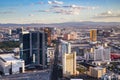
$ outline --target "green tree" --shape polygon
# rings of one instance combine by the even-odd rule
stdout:
[[[5,49],[12,48],[19,47],[19,42],[17,41],[2,41],[4,42],[0,42],[0,47],[1,49]]]

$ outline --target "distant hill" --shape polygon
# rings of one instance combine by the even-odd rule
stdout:
[[[38,23],[34,24],[36,23],[30,24],[0,24],[0,27],[86,27],[87,25],[87,27],[91,26],[89,27],[103,26],[117,26],[115,25],[120,26],[120,22],[91,22],[87,21],[85,22],[69,22],[61,23],[47,24],[36,24]]]

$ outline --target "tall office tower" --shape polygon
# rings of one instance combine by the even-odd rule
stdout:
[[[19,34],[23,32],[23,27],[19,28],[17,28],[16,31],[17,34]]]
[[[44,27],[44,31],[47,35],[47,45],[50,46],[51,46],[51,35],[52,31],[51,28],[46,27],[45,29]]]
[[[94,30],[90,30],[90,41],[92,42],[96,42],[97,40],[97,30],[95,28]]]
[[[94,60],[97,61],[110,61],[111,60],[110,57],[110,49],[111,48],[107,47],[100,46],[94,50]]]
[[[47,63],[47,57],[46,59],[47,55],[47,43],[46,45],[47,39],[46,34],[44,32],[36,31],[32,31],[30,32],[24,32],[20,34],[20,58],[24,60],[25,60],[25,64],[27,65],[28,64],[36,64],[44,66],[42,67],[44,68]]]
[[[63,61],[63,74],[64,76],[75,75],[76,73],[76,52],[69,54],[63,54],[62,63]]]
[[[8,34],[11,35],[12,35],[12,29],[9,29],[9,30]]]
[[[105,47],[104,50],[104,54],[103,52],[104,57],[104,61],[110,61],[111,60],[110,47]]]
[[[103,50],[104,50],[103,46],[96,46],[98,47],[94,49],[94,61],[103,61]]]
[[[71,53],[71,44],[69,42],[61,40],[61,54],[70,53]]]
[[[63,58],[63,54],[70,54],[71,52],[71,43],[68,42],[63,40],[60,40],[59,50],[60,52],[58,56],[58,58],[61,64],[63,64],[61,60]]]

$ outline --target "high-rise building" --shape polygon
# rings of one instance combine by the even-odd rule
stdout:
[[[103,49],[104,50],[103,46],[98,46],[98,47],[94,49],[94,61],[103,61],[104,60],[103,55],[104,57],[103,53]]]
[[[108,47],[98,46],[98,47],[94,49],[94,61],[110,61],[111,60],[110,57],[110,48]]]
[[[29,32],[24,32],[20,34],[20,58],[24,60],[26,65],[29,64],[35,64],[42,65],[44,68],[47,63],[47,57],[46,59],[47,55],[47,43],[46,45],[47,39],[46,34],[44,32],[36,31],[33,31]]]
[[[44,27],[44,31],[47,35],[47,45],[50,46],[51,46],[51,38],[52,28],[50,28],[46,27],[45,29]]]
[[[61,53],[63,54],[67,53],[71,53],[71,43],[67,42],[68,41],[61,40]]]
[[[0,34],[0,38],[1,40],[4,36],[1,32]]]
[[[92,42],[96,42],[97,40],[97,30],[95,28],[94,30],[90,30],[90,41]]]
[[[12,35],[12,30],[10,28],[8,34],[11,35]]]
[[[105,47],[104,50],[104,54],[103,52],[104,57],[104,61],[110,61],[111,60],[110,47]]]
[[[22,28],[18,28],[16,29],[16,33],[19,34],[23,32],[23,26]]]
[[[62,61],[63,65],[62,64],[63,67],[63,75],[66,76],[75,75],[76,73],[76,52],[73,53],[69,54],[66,53],[64,54],[63,55]]]

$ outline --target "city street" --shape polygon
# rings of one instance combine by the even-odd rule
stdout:
[[[49,70],[43,70],[41,71],[35,71],[24,73],[12,75],[4,76],[1,77],[0,80],[49,80],[49,74],[50,76]]]

